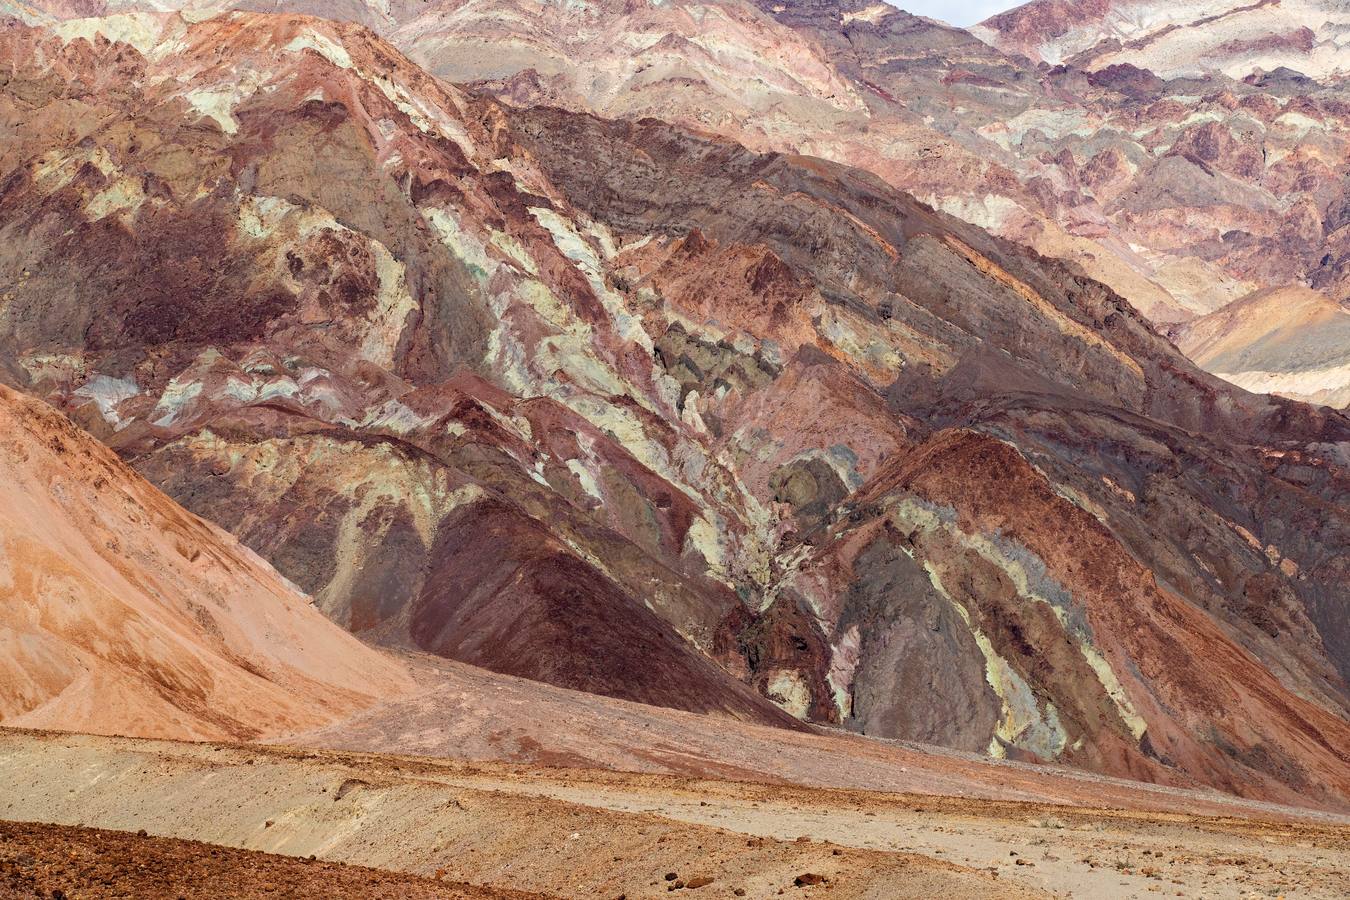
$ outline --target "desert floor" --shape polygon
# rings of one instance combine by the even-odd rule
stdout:
[[[206,885],[184,896],[334,896],[447,896],[654,897],[689,891],[708,897],[930,897],[1047,896],[1108,897],[1342,897],[1350,895],[1350,821],[1325,814],[1255,807],[1229,817],[1175,812],[790,786],[681,776],[241,745],[191,744],[38,732],[0,731],[0,819],[82,828],[5,828],[0,839],[0,892],[64,891],[67,897],[171,896],[181,883]]]

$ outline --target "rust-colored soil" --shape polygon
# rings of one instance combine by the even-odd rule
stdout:
[[[313,897],[374,898],[396,897],[412,900],[527,900],[546,896],[483,888],[362,867],[230,848],[193,841],[81,827],[0,821],[0,894],[6,897],[97,898],[168,898]]]

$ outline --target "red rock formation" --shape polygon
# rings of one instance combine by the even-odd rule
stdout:
[[[1174,783],[1214,785],[1251,795],[1343,806],[1347,695],[1345,446],[1350,424],[1342,414],[1241,392],[1196,369],[1114,292],[1077,271],[933,211],[875,175],[811,157],[762,153],[650,118],[609,120],[554,108],[513,108],[437,81],[364,28],[315,20],[242,14],[189,24],[173,16],[11,31],[0,37],[0,116],[18,140],[0,157],[0,270],[7,284],[0,331],[6,378],[68,410],[176,499],[239,536],[305,589],[334,620],[376,639],[620,697],[781,721],[737,676],[795,713],[888,737],[919,739]],[[1122,191],[1139,207],[1169,188],[1203,190],[1186,155],[1157,159],[1176,170]],[[1175,657],[1205,653],[1207,668]]]

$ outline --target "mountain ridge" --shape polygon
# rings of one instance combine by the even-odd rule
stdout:
[[[801,154],[756,151],[649,117],[610,119],[560,108],[513,105],[436,80],[366,28],[308,18],[237,12],[193,22],[171,15],[10,29],[0,38],[4,124],[21,137],[2,158],[0,268],[13,286],[0,311],[0,343],[23,387],[67,411],[174,498],[257,548],[335,621],[383,643],[616,696],[781,724],[782,712],[866,732],[1278,800],[1344,804],[1347,691],[1345,414],[1240,391],[1194,368],[1120,295],[1075,269],[935,211],[873,173]],[[601,628],[609,615],[658,640],[665,654],[647,667],[630,653],[633,632]],[[481,621],[533,652],[498,653],[455,632]]]
[[[1217,65],[1181,76],[1143,54],[1053,67],[1028,63],[1017,46],[997,49],[965,31],[862,0],[831,0],[791,5],[724,0],[687,9],[685,4],[591,3],[573,7],[519,0],[443,0],[433,4],[351,4],[319,10],[293,2],[260,4],[268,10],[317,11],[370,25],[434,74],[470,83],[516,105],[557,105],[610,117],[655,117],[736,140],[757,150],[804,153],[860,166],[932,205],[1048,255],[1074,262],[1165,327],[1204,315],[1255,291],[1305,284],[1335,300],[1344,298],[1350,262],[1340,161],[1347,158],[1345,108],[1332,81],[1317,82],[1273,60],[1266,72],[1225,76]],[[52,17],[145,8],[137,1],[70,6],[41,0]],[[1100,4],[1101,21],[1150,22],[1149,4]],[[199,17],[243,3],[173,3]],[[1031,4],[1004,15],[1034,23],[1047,4]],[[1004,47],[983,25],[973,33]],[[1144,10],[1133,20],[1115,8]],[[1097,7],[1070,8],[1071,19]]]

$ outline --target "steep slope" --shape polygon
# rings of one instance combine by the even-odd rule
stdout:
[[[786,719],[745,682],[796,715],[865,731],[1181,784],[1210,784],[1251,795],[1340,805],[1350,796],[1347,619],[1346,417],[1233,389],[1195,369],[1109,288],[927,208],[875,176],[814,158],[759,153],[648,118],[610,121],[553,108],[516,108],[439,83],[362,27],[299,18],[237,14],[190,24],[175,16],[117,18],[9,31],[0,42],[5,73],[0,193],[0,346],[15,381],[68,410],[180,502],[237,534],[313,595],[334,620],[379,640],[621,697],[780,723]]]
[[[1158,277],[1186,313],[1154,314],[1155,320],[1179,321],[1213,311],[1253,292],[1310,287],[1338,303],[1350,296],[1347,284],[1345,159],[1348,133],[1343,85],[1350,63],[1343,41],[1350,19],[1340,5],[1317,2],[1197,2],[1167,5],[1133,2],[1065,3],[1039,0],[992,18],[972,31],[1006,51],[1062,64],[1046,72],[1074,93],[1116,101],[1105,132],[1081,142],[1054,126],[1036,141],[1049,151],[1095,145],[1101,150],[1086,163],[1072,155],[1063,159],[1062,174],[1091,192],[1109,217],[1127,230],[1131,243],[1156,260]],[[1249,378],[1236,382],[1249,389],[1278,391],[1290,388],[1289,381]],[[1295,371],[1303,364],[1296,358],[1270,358],[1271,372]]]
[[[723,0],[710,4],[605,4],[583,8],[526,0],[442,0],[380,27],[388,38],[437,75],[478,83],[517,106],[544,103],[631,119],[652,116],[729,137],[754,149],[809,154],[865,168],[925,201],[987,229],[1074,261],[1148,311],[1173,310],[1187,301],[1170,296],[1171,285],[1115,234],[1103,242],[1098,213],[1062,215],[1061,206],[1078,206],[1072,188],[1045,172],[1046,161],[1007,145],[995,126],[1026,114],[1053,122],[1081,119],[1080,103],[1033,70],[961,31],[910,15],[887,4],[853,0],[785,4]],[[1063,201],[1048,198],[1068,191]]]
[[[0,385],[0,457],[5,473],[0,494],[0,721],[9,726],[78,727],[91,732],[196,739],[253,739],[317,727],[408,691],[413,684],[403,665],[361,644],[310,607],[307,599],[235,539],[184,511],[55,410]]]
[[[1346,297],[1350,263],[1345,211],[1346,109],[1338,89],[1280,69],[1235,82],[1210,64],[1195,76],[1168,81],[1150,71],[1151,59],[1038,69],[963,32],[870,0],[820,0],[788,4],[726,0],[710,2],[554,4],[527,0],[439,0],[435,2],[310,4],[288,1],[257,4],[206,0],[166,4],[191,9],[194,16],[233,6],[312,12],[359,21],[378,30],[434,74],[478,84],[517,106],[543,103],[636,120],[648,115],[729,137],[754,149],[812,154],[865,168],[934,206],[1054,257],[1070,260],[1158,322],[1173,323],[1207,313],[1256,290],[1305,282],[1336,300]],[[136,0],[71,4],[37,0],[49,17],[151,7]],[[1111,4],[1071,4],[1052,8],[1099,37]],[[1172,11],[1141,11],[1142,23]],[[1253,10],[1280,12],[1279,4],[1257,4]],[[1334,27],[1319,41],[1332,46]],[[1189,29],[1207,34],[1218,25]]]
[[[15,31],[9,60],[28,67],[51,51],[55,67],[6,96],[21,138],[6,145],[3,220],[14,241],[3,318],[21,379],[60,393],[64,404],[178,499],[264,552],[337,622],[385,641],[624,697],[789,724],[793,721],[709,661],[685,636],[704,644],[737,598],[726,584],[707,577],[696,540],[737,540],[714,530],[693,492],[726,490],[712,468],[695,488],[682,484],[659,442],[627,448],[599,428],[637,413],[659,424],[651,370],[625,373],[618,328],[564,248],[525,206],[549,202],[517,190],[509,173],[469,162],[475,141],[492,146],[491,116],[356,31],[351,49],[299,19],[243,18],[189,28],[180,20],[127,16],[100,23],[75,22],[59,39],[38,31]],[[462,613],[487,632],[510,630],[518,653],[504,654],[491,641],[455,642],[442,633]],[[486,583],[523,586],[488,609],[473,606],[466,571]],[[149,58],[129,44],[73,37],[88,27],[141,43]],[[472,524],[492,514],[504,527],[490,545]],[[467,365],[497,376],[517,397],[459,369]],[[106,90],[98,66],[111,66],[123,87]],[[504,271],[488,252],[526,259]],[[521,340],[543,340],[552,350],[525,353]],[[67,128],[84,129],[85,146],[69,145]],[[630,395],[617,403],[584,399],[611,392]],[[537,521],[547,521],[555,539],[541,544]],[[586,583],[585,593],[559,593],[570,582]]]
[[[545,103],[635,119],[648,115],[722,134],[756,149],[806,153],[860,166],[941,209],[1053,256],[1071,260],[1157,321],[1170,323],[1208,312],[1254,290],[1305,281],[1335,298],[1344,297],[1346,110],[1336,87],[1279,71],[1234,82],[1213,66],[1171,83],[1154,75],[1149,58],[1080,68],[1034,69],[960,31],[866,0],[818,0],[806,3],[606,4],[573,7],[514,0],[443,0],[434,4],[396,9],[373,24],[430,70],[457,80],[478,81],[515,104]]]
[[[1337,407],[1350,406],[1350,309],[1306,288],[1263,290],[1210,314],[1184,324],[1172,335],[1179,348],[1204,368],[1249,390],[1270,393]]]
[[[1183,78],[1176,76],[1145,51],[1129,59],[1103,58],[1026,71],[1017,57],[1000,57],[987,47],[983,55],[936,25],[906,23],[902,13],[867,24],[850,16],[851,3],[825,2],[764,7],[827,48],[844,71],[922,111],[934,128],[969,150],[1000,163],[1020,184],[1023,197],[981,184],[976,191],[955,172],[939,173],[932,184],[891,179],[943,209],[1054,256],[1073,260],[1090,275],[1110,285],[1156,322],[1174,322],[1209,312],[1254,290],[1305,282],[1335,298],[1345,298],[1344,199],[1348,133],[1342,91],[1334,79],[1323,83],[1280,69],[1234,80],[1207,62]],[[955,66],[918,49],[958,47]],[[1067,4],[1073,16],[1090,14],[1098,5]],[[892,177],[866,159],[842,158]],[[1203,25],[1194,30],[1208,35],[1214,26]]]
[[[1102,213],[1078,209],[1085,189],[1054,174],[1055,153],[1025,152],[1001,137],[1002,123],[1026,115],[1048,127],[1063,122],[1077,136],[1100,111],[1087,111],[1071,92],[965,33],[868,0],[836,0],[790,5],[727,0],[705,3],[632,4],[613,0],[580,6],[525,0],[439,0],[433,3],[349,3],[317,11],[334,18],[350,18],[377,29],[435,75],[480,84],[517,106],[541,103],[637,119],[648,115],[730,137],[754,149],[807,153],[867,168],[919,198],[998,233],[1074,261],[1149,312],[1175,319],[1191,305],[1189,295],[1173,297],[1173,280],[1162,272],[1162,264],[1131,248],[1142,243],[1102,232]],[[37,0],[48,19],[165,7],[129,0],[92,3],[80,12],[53,0]],[[258,5],[214,0],[166,4],[202,12]],[[263,7],[313,13],[310,5],[287,0]]]

